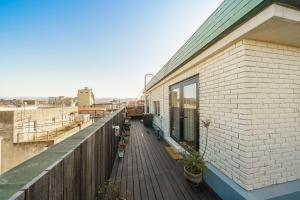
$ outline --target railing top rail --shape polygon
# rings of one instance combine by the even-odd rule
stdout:
[[[30,159],[10,170],[0,176],[0,199],[8,199],[13,195],[17,195],[18,192],[29,185],[45,173],[51,169],[59,163],[75,149],[97,131],[103,127],[108,122],[112,119],[118,114],[124,111],[124,108],[122,108],[107,116],[103,119],[99,120],[93,124],[81,130],[77,133],[48,149],[36,156]]]

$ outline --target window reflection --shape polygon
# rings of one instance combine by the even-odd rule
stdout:
[[[191,146],[195,147],[196,143],[196,128],[197,120],[196,115],[197,109],[196,111],[197,105],[197,96],[196,98],[197,92],[197,87],[196,83],[192,83],[194,84],[187,85],[183,87],[183,110],[184,114],[183,127],[183,140],[188,144]]]
[[[198,77],[194,77],[183,81],[172,86],[170,92],[170,103],[171,135],[173,138],[179,142],[183,141],[187,144],[194,148],[198,148],[197,144],[198,144],[197,140],[198,136],[197,137],[198,123],[197,99],[198,81]]]
[[[180,92],[179,88],[175,88],[177,89],[173,89],[171,92],[171,106],[174,107],[180,107]]]
[[[188,108],[195,109],[197,105],[195,104],[197,103],[196,100],[196,83],[189,85],[184,87],[184,108]]]

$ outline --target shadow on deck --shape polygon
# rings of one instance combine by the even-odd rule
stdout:
[[[141,199],[163,199],[167,200],[186,199],[221,199],[209,188],[203,184],[196,189],[191,187],[184,178],[182,166],[179,162],[172,159],[165,150],[166,142],[157,140],[151,129],[147,129],[138,121],[131,121],[130,140],[126,148],[125,157],[122,159],[116,159],[110,178],[114,183],[119,185],[122,191],[128,193],[130,199],[140,200]]]

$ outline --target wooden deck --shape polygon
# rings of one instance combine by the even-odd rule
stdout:
[[[126,148],[125,157],[122,159],[116,159],[111,175],[111,180],[120,186],[121,190],[128,193],[130,199],[140,200],[149,199],[149,200],[156,199],[172,200],[195,199],[219,199],[215,193],[205,185],[202,185],[196,189],[190,186],[183,177],[183,171],[182,166],[179,162],[172,159],[167,153],[164,148],[166,144],[164,141],[158,141],[151,130],[144,128],[143,124],[138,121],[131,121],[130,141]]]

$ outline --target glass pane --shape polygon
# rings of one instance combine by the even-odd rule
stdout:
[[[188,144],[191,146],[196,147],[196,126],[197,120],[196,116],[197,112],[197,96],[196,98],[197,92],[197,85],[198,84],[194,83],[190,85],[188,85],[183,87],[183,111],[184,115],[183,126],[183,140]]]
[[[171,132],[172,136],[178,139],[180,139],[180,89],[178,88],[171,90],[171,118],[172,122],[171,127]]]

